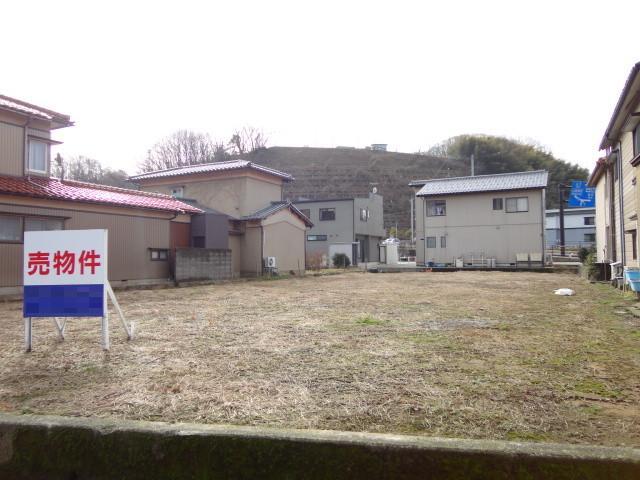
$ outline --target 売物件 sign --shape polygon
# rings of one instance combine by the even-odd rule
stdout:
[[[37,231],[24,233],[24,263],[23,274],[24,292],[23,313],[24,317],[104,317],[106,312],[107,258],[107,230],[62,230],[58,231]]]

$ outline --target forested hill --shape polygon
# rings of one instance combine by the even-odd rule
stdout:
[[[467,175],[470,167],[463,162],[424,155],[402,153],[382,152],[360,149],[292,147],[273,147],[259,150],[243,157],[256,163],[290,173],[296,180],[285,187],[285,194],[289,199],[307,198],[312,199],[366,196],[374,185],[384,199],[384,227],[394,226],[397,221],[399,228],[410,228],[410,199],[414,191],[407,186],[411,180],[452,176]]]
[[[405,229],[410,226],[410,210],[409,201],[413,192],[407,185],[411,180],[470,175],[469,155],[474,152],[476,160],[476,174],[502,173],[527,170],[546,169],[551,173],[547,193],[547,208],[557,207],[557,183],[578,179],[586,179],[588,174],[586,169],[555,159],[550,153],[539,147],[499,137],[479,136],[460,136],[448,140],[430,150],[430,154],[412,154],[344,148],[276,147],[257,150],[242,157],[254,162],[292,174],[296,181],[287,185],[285,191],[288,198],[295,199],[302,197],[311,199],[364,196],[375,186],[384,198],[384,227],[392,227],[397,222],[399,227]]]

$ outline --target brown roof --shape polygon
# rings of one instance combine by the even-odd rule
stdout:
[[[587,181],[588,186],[594,187],[598,184],[599,179],[604,172],[606,168],[607,163],[606,158],[602,157],[597,160],[596,165],[594,169],[591,173]]]

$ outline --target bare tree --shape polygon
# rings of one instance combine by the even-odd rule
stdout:
[[[194,132],[186,130],[180,130],[157,143],[148,151],[147,158],[138,165],[141,172],[146,172],[211,162],[225,159],[227,155],[224,143],[213,141],[208,134]]]
[[[262,131],[254,127],[245,127],[234,132],[228,144],[228,149],[232,155],[243,155],[266,147],[268,139]]]
[[[80,156],[74,157],[69,160],[65,160],[58,154],[56,157],[53,175],[59,178],[113,186],[127,188],[131,188],[132,184],[128,182],[128,175],[124,170],[105,167],[98,161],[84,156]]]

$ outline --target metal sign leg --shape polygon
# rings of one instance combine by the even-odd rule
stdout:
[[[32,350],[32,318],[30,317],[26,317],[24,318],[25,336],[25,346],[26,352],[31,352]]]
[[[101,325],[102,329],[102,348],[106,351],[110,350],[109,332],[108,327],[109,329],[108,320],[108,313],[106,310],[102,319]]]
[[[65,338],[66,319],[63,319],[62,324],[60,322],[58,318],[53,316],[53,320],[61,340],[64,340]]]

